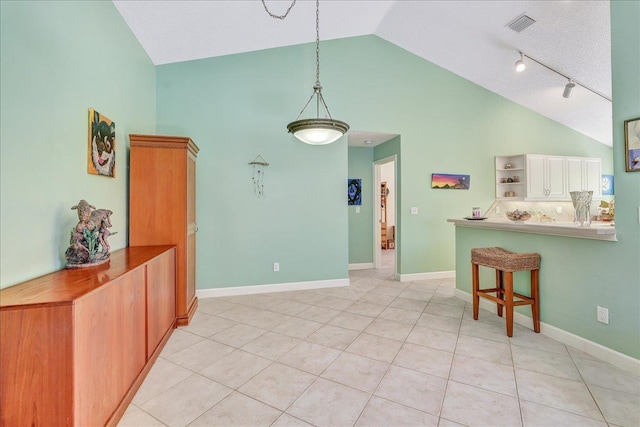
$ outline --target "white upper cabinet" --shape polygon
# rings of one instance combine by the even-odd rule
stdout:
[[[565,157],[561,156],[555,156],[527,154],[526,159],[527,193],[525,197],[528,200],[558,200],[567,198],[566,187],[566,168]]]
[[[601,181],[601,158],[572,157],[549,155],[527,154],[525,155],[503,156],[496,156],[496,199],[502,200],[507,199],[541,201],[571,201],[570,191],[593,191],[593,198],[598,199],[602,197]]]
[[[601,173],[601,159],[596,158],[566,157],[567,167],[567,195],[573,191],[593,191],[593,198],[602,198]]]

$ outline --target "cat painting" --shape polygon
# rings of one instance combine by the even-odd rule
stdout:
[[[102,176],[115,177],[115,156],[116,152],[115,123],[103,115],[93,109],[89,109],[89,135],[88,158],[88,173]]]

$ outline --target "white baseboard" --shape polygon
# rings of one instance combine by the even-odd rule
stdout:
[[[356,263],[352,264],[348,264],[348,270],[354,270],[373,269],[374,267],[374,263]]]
[[[321,280],[316,281],[294,282],[276,284],[243,286],[205,289],[196,289],[196,296],[200,298],[246,295],[253,294],[278,292],[302,290],[350,286],[350,280],[347,278],[343,279]]]
[[[540,322],[540,334],[547,336],[575,348],[624,370],[633,373],[637,375],[640,371],[640,360],[634,358],[579,336],[543,322]],[[514,311],[514,322],[533,330],[532,318]],[[460,299],[471,304],[473,303],[471,294],[456,288],[455,296]],[[495,312],[496,304],[485,299],[480,298],[480,308]]]
[[[423,280],[437,279],[450,278],[455,278],[456,272],[454,271],[441,271],[437,272],[416,273],[410,274],[401,274],[396,276],[401,282]]]

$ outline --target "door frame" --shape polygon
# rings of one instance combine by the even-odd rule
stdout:
[[[380,189],[381,179],[381,175],[380,166],[390,162],[394,162],[394,178],[393,187],[390,188],[396,221],[395,228],[395,260],[394,265],[396,276],[398,269],[398,236],[400,231],[398,225],[399,210],[397,204],[397,156],[396,154],[377,160],[373,162],[374,190],[374,214],[373,219],[374,269],[381,268],[382,261],[381,260],[382,255],[380,231],[381,214],[380,207],[381,193]],[[390,201],[387,198],[387,203]]]

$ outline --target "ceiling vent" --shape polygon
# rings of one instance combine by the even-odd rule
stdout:
[[[535,20],[528,16],[524,13],[506,25],[511,29],[519,33],[530,26],[536,22]]]

